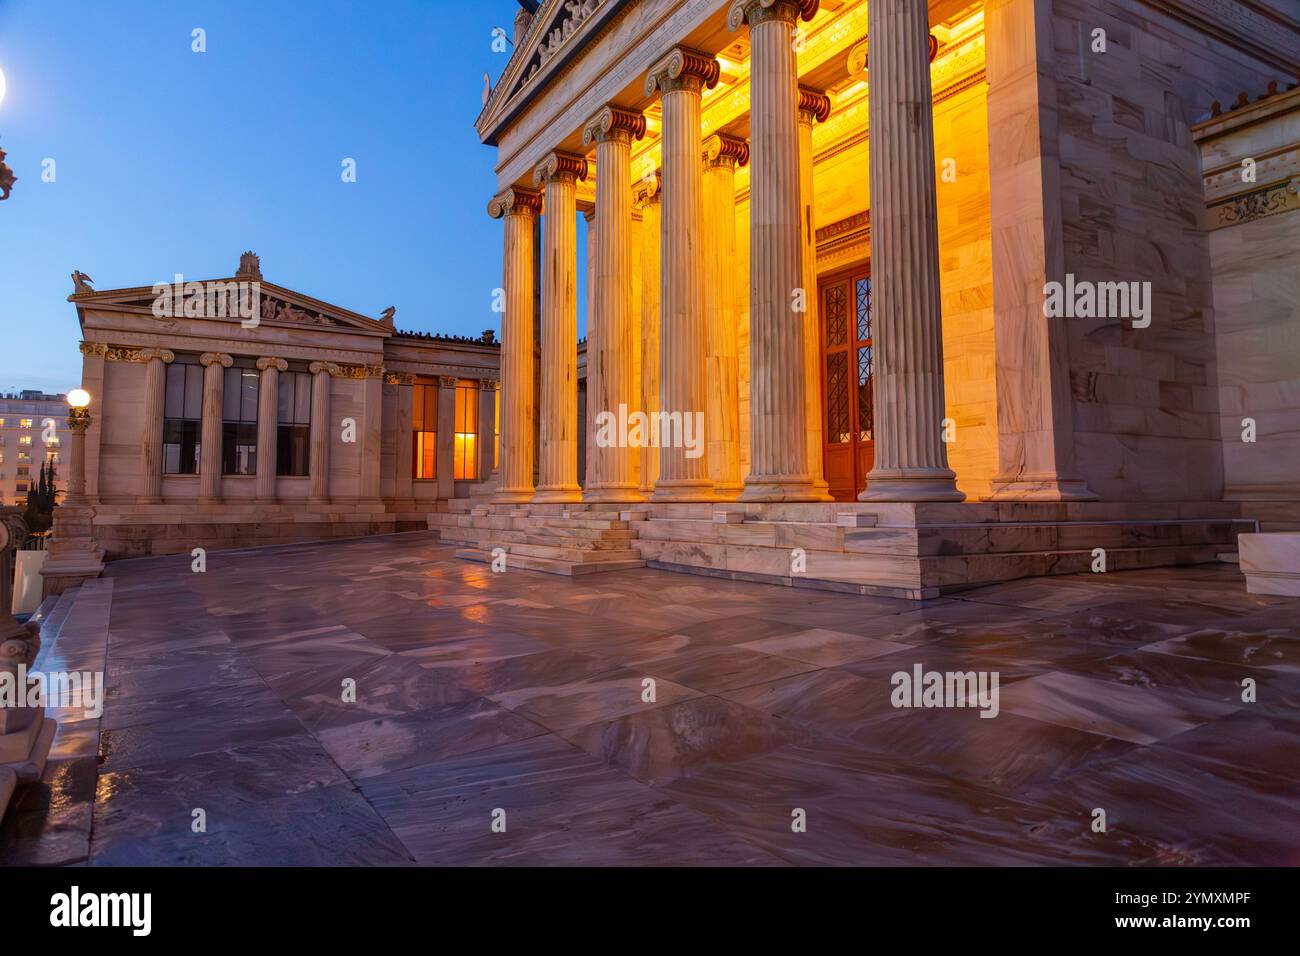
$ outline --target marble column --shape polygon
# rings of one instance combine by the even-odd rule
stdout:
[[[577,401],[578,429],[581,440],[577,475],[585,497],[586,488],[597,479],[596,472],[600,463],[593,454],[595,413],[587,407],[592,395],[590,387],[591,363],[590,359],[591,331],[594,322],[593,311],[596,298],[596,253],[599,243],[595,206],[582,212],[587,231],[587,255],[586,272],[587,296],[586,300],[587,334],[586,341],[579,341],[579,353],[586,349],[587,373],[578,372],[579,392]]]
[[[662,92],[663,191],[661,225],[660,411],[675,426],[661,430],[660,467],[653,498],[657,502],[716,501],[707,458],[707,403],[705,381],[704,269],[701,242],[701,148],[700,113],[703,88],[716,86],[720,71],[719,63],[708,54],[677,46],[650,68],[645,81],[645,95]]]
[[[717,133],[704,141],[702,178],[704,283],[704,311],[706,327],[706,356],[708,464],[716,495],[721,499],[734,500],[743,490],[740,457],[739,359],[739,308],[735,270],[736,236],[735,170],[749,161],[749,147],[746,141]]]
[[[232,366],[233,358],[228,354],[208,352],[201,355],[200,362],[204,368],[202,412],[200,442],[199,502],[205,504],[219,503],[221,499],[224,370]]]
[[[640,393],[640,410],[652,417],[659,409],[660,361],[661,227],[661,195],[659,174],[655,172],[643,178],[636,188],[637,203],[642,215],[641,246],[640,354],[641,358]],[[654,491],[658,475],[659,451],[647,442],[640,450],[640,493],[648,495]]]
[[[333,425],[331,421],[331,375],[339,368],[332,363],[314,362],[308,368],[313,377],[309,459],[309,504],[328,504],[330,500],[330,444],[333,432]]]
[[[629,446],[615,428],[611,430],[614,441],[598,441],[602,414],[607,413],[616,421],[637,409],[634,337],[638,334],[632,299],[632,244],[631,143],[643,136],[647,125],[642,114],[607,105],[588,121],[583,131],[583,145],[596,144],[596,207],[593,298],[589,314],[587,361],[588,431],[594,436],[588,451],[589,476],[583,500],[595,502],[635,502],[645,500],[639,489],[639,449]]]
[[[143,504],[156,504],[162,502],[162,450],[165,406],[166,366],[174,360],[174,353],[166,349],[149,349],[141,352],[141,359],[146,362],[145,379],[143,426],[141,442],[141,493],[136,502]]]
[[[379,365],[366,366],[361,388],[363,405],[362,413],[359,455],[359,473],[358,494],[361,502],[368,505],[375,511],[382,511],[382,444],[383,367]]]
[[[488,481],[492,476],[495,464],[496,428],[496,403],[499,381],[492,379],[484,379],[479,381],[478,434],[477,441],[478,469],[477,479],[481,482]]]
[[[582,500],[577,477],[578,442],[584,439],[578,429],[577,396],[576,269],[576,181],[586,177],[587,163],[584,157],[558,152],[550,154],[534,171],[534,185],[544,184],[544,221],[542,267],[540,428],[539,441],[539,479],[533,502],[570,503]]]
[[[748,21],[751,46],[751,217],[750,254],[751,466],[742,501],[810,501],[818,497],[807,468],[806,401],[804,357],[804,312],[798,309],[804,282],[802,256],[797,103],[797,63],[794,34],[798,18],[811,19],[818,7],[818,0],[736,0],[729,9],[728,24],[733,30]]]
[[[453,376],[439,376],[438,380],[436,469],[438,498],[448,500],[455,497],[454,485],[455,477],[455,431],[456,427],[455,406],[457,378]]]
[[[875,384],[875,463],[860,501],[958,501],[964,498],[948,465],[941,424],[945,416],[939,260],[929,33],[926,5],[909,0],[871,0],[867,30],[870,44],[869,149]]]
[[[831,106],[829,98],[821,91],[798,87],[798,118],[801,220],[801,258],[806,311],[803,317],[804,335],[805,429],[807,441],[807,465],[816,498],[825,501],[833,500],[824,476],[824,457],[823,418],[820,382],[821,353],[818,285],[812,136],[814,123],[827,121]]]
[[[494,198],[489,205],[489,216],[504,219],[504,262],[503,271],[504,311],[502,317],[501,365],[500,484],[494,500],[505,503],[530,502],[534,493],[535,436],[537,409],[534,396],[536,375],[534,318],[535,294],[534,229],[541,206],[541,194],[512,187]]]
[[[288,364],[284,359],[273,357],[264,357],[257,360],[256,367],[260,370],[257,438],[256,495],[259,501],[269,503],[276,501],[278,427],[278,377],[280,372],[287,370]]]

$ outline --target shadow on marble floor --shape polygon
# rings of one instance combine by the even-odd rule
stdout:
[[[107,694],[102,721],[67,720],[42,783],[25,789],[0,828],[0,863],[88,865],[647,865],[1300,864],[1300,601],[1247,594],[1235,566],[1207,566],[1008,582],[921,604],[639,570],[568,579],[466,563],[424,533],[210,555],[206,574],[191,574],[186,556],[112,565],[98,604],[57,635],[50,661],[104,661]],[[985,718],[977,707],[897,708],[894,675],[923,671],[999,673],[998,716]],[[1091,828],[1097,808],[1106,810],[1106,832]]]

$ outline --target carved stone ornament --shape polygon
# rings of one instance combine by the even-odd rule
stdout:
[[[720,77],[720,63],[707,53],[680,46],[672,49],[650,68],[646,76],[644,91],[647,96],[651,96],[658,90],[664,93],[682,89],[698,91],[715,87]]]
[[[540,186],[548,180],[568,178],[574,181],[587,179],[588,165],[585,157],[556,151],[551,153],[535,167],[533,177],[534,186]]]
[[[724,134],[713,134],[705,139],[702,144],[702,157],[704,162],[711,165],[728,164],[743,167],[748,163],[750,156],[749,144],[746,140]]]
[[[752,26],[757,22],[770,19],[784,19],[792,23],[800,19],[806,22],[811,21],[819,8],[819,0],[733,0],[728,10],[727,20],[728,28],[733,32],[739,29],[741,25],[748,23]]]
[[[831,101],[824,92],[801,86],[798,89],[798,110],[802,117],[806,115],[817,122],[825,122],[830,115]]]
[[[612,105],[607,105],[588,121],[584,128],[582,141],[585,148],[595,142],[610,139],[624,139],[629,142],[642,139],[646,131],[646,119],[643,113],[622,109]]]
[[[487,209],[489,217],[497,219],[510,215],[523,215],[531,217],[540,213],[542,206],[542,198],[540,192],[514,187],[510,187],[489,201]]]

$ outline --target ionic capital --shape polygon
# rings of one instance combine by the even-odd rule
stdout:
[[[275,357],[262,357],[257,360],[256,367],[258,370],[265,371],[270,368],[274,368],[279,372],[283,372],[287,370],[288,364],[286,360]]]
[[[224,353],[208,352],[200,355],[200,365],[207,367],[217,364],[224,368],[230,368],[233,363],[233,357]]]
[[[506,216],[516,215],[531,218],[540,213],[542,205],[542,198],[539,192],[511,186],[490,200],[487,209],[489,216],[494,219],[500,219]]]
[[[479,386],[481,390],[495,391],[499,388],[500,380],[492,379],[483,379],[479,381]]]
[[[864,38],[851,47],[847,61],[847,71],[850,76],[855,76],[866,71],[869,65],[869,38]],[[939,44],[938,38],[932,33],[928,37],[928,51],[929,61],[933,63],[937,55]]]
[[[455,388],[459,380],[456,376],[438,376],[438,383],[440,388],[447,389]]]
[[[749,162],[750,151],[748,142],[743,139],[719,133],[710,136],[702,142],[702,157],[705,165],[744,166]]]
[[[675,47],[656,62],[647,73],[645,81],[645,94],[650,97],[657,89],[664,93],[679,90],[699,92],[705,87],[712,89],[717,83],[720,76],[720,64],[712,55],[686,47]]]
[[[557,151],[551,153],[534,168],[533,183],[538,186],[551,181],[566,181],[573,182],[586,179],[588,168],[586,157]]]
[[[825,122],[829,115],[831,108],[831,102],[829,98],[824,92],[799,85],[797,104],[800,121],[811,125],[815,122]]]
[[[384,377],[384,381],[387,385],[410,386],[414,385],[416,377],[413,373],[405,372],[387,372]]]
[[[793,25],[800,19],[807,22],[812,20],[819,8],[819,0],[733,0],[728,11],[727,22],[728,28],[733,32],[739,29],[741,25],[748,23],[751,27],[758,23],[770,20],[782,20]]]
[[[592,142],[616,141],[629,142],[642,139],[646,131],[646,120],[644,114],[637,111],[628,110],[612,105],[607,105],[589,120],[584,127],[582,141],[584,147],[590,146]]]
[[[309,365],[309,372],[314,375],[325,373],[331,376],[340,376],[342,372],[341,368],[336,363],[330,362],[317,361],[313,362]]]
[[[634,206],[641,207],[660,202],[661,197],[662,179],[661,170],[648,170],[638,181],[633,184],[632,191]]]

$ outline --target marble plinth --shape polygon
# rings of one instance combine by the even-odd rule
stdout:
[[[1241,572],[1246,576],[1247,588],[1250,593],[1300,597],[1300,533],[1278,533],[1242,534],[1238,536]]]

